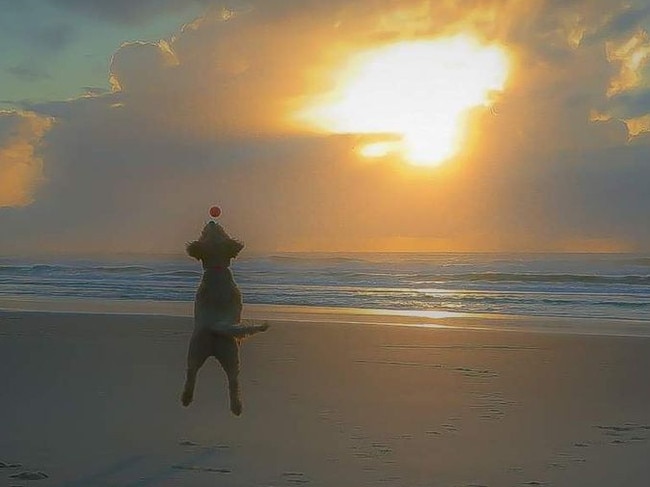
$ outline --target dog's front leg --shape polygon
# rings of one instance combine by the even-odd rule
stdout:
[[[197,373],[207,359],[212,353],[212,338],[209,333],[195,330],[192,336],[188,350],[187,363],[186,378],[181,398],[182,405],[187,406],[192,402],[195,386]]]

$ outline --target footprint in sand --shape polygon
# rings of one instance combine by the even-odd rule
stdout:
[[[209,446],[205,446],[190,440],[183,440],[178,442],[179,446],[191,447],[191,449],[217,450],[225,450],[231,448],[228,445],[220,444]]]
[[[587,462],[586,458],[576,456],[576,450],[569,448],[571,449],[556,452],[552,460],[547,465],[548,467],[556,469],[565,469],[573,465],[585,463]],[[585,448],[589,446],[587,443],[574,443],[572,448]]]
[[[476,369],[468,367],[457,367],[453,369],[453,370],[462,374],[463,376],[471,378],[493,378],[499,376],[496,372],[486,369]]]
[[[433,437],[439,437],[445,434],[454,434],[458,432],[458,426],[454,423],[459,422],[460,418],[454,417],[448,419],[446,423],[439,424],[439,429],[429,429],[424,432],[426,436]]]
[[[650,429],[650,425],[641,425],[634,423],[626,423],[623,425],[598,425],[594,427],[600,431],[602,435],[611,438],[610,444],[622,444],[646,442],[648,438],[646,435]]]
[[[478,413],[480,419],[487,420],[498,420],[503,419],[506,415],[507,411],[516,405],[516,402],[506,398],[503,393],[496,391],[498,392],[487,392],[474,394],[474,403],[469,407]]]
[[[286,479],[287,482],[294,484],[306,484],[311,481],[306,477],[304,473],[300,472],[285,472],[281,475]]]
[[[36,480],[40,480],[45,479],[50,477],[42,472],[22,472],[20,473],[11,475],[10,477],[19,480],[29,480],[31,481]]]
[[[205,467],[194,466],[178,465],[173,465],[171,468],[178,470],[194,471],[201,472],[229,474],[233,472],[229,469],[225,468]]]

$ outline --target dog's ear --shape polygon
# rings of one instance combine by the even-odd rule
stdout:
[[[234,258],[235,258],[244,247],[243,243],[233,239],[228,240],[228,251],[229,257]]]
[[[203,257],[203,247],[200,241],[197,240],[186,244],[186,251],[189,256],[199,260]]]

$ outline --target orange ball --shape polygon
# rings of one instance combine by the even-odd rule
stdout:
[[[212,206],[209,211],[210,216],[215,218],[220,216],[221,212],[221,211],[220,207],[216,206]]]

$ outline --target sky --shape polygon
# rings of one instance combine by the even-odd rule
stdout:
[[[608,0],[331,0],[273,0],[217,2],[209,0],[25,0],[20,2],[0,0],[0,217],[0,252],[4,255],[56,253],[177,252],[199,232],[213,203],[223,208],[222,223],[252,251],[395,251],[650,252],[650,0],[619,2]],[[445,156],[433,164],[418,165],[412,150],[415,143],[427,144]],[[367,150],[378,142],[390,150]]]

